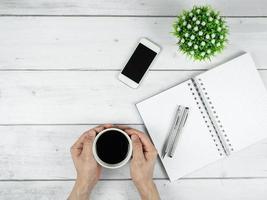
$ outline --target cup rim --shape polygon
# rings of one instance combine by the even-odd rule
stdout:
[[[108,128],[102,131],[97,134],[94,140],[92,150],[93,148],[93,155],[95,159],[101,166],[106,168],[113,169],[119,168],[125,165],[130,159],[132,155],[132,142],[130,136],[124,131],[120,129],[116,128]],[[127,157],[126,155],[125,159],[118,163],[114,164],[110,164],[105,162],[101,160],[97,154],[96,149],[96,143],[99,137],[106,132],[112,130],[117,131],[123,134],[127,139],[129,143],[129,147]]]

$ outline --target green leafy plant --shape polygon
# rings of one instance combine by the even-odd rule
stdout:
[[[178,39],[178,44],[180,51],[195,60],[205,60],[210,59],[216,54],[222,51],[225,47],[227,43],[228,29],[225,20],[221,17],[219,13],[208,6],[194,6],[192,10],[188,11],[183,11],[181,15],[178,16],[173,26],[173,33]]]

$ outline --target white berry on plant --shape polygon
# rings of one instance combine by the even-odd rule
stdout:
[[[177,18],[173,26],[174,29],[173,34],[178,38],[178,42],[179,50],[194,60],[204,60],[211,59],[215,55],[220,52],[224,49],[227,43],[228,31],[228,27],[224,19],[220,16],[218,12],[208,6],[195,6],[189,11],[183,11]]]

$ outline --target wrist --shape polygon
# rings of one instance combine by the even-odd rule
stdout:
[[[156,186],[153,181],[154,180],[148,180],[150,181],[145,181],[141,183],[137,184],[135,184],[138,190],[142,200],[158,200],[159,198],[158,192]]]
[[[78,200],[88,200],[93,187],[91,186],[87,183],[82,180],[81,180],[77,178],[73,189],[73,192],[77,199]]]
[[[91,193],[92,189],[93,189],[94,185],[90,184],[89,182],[82,179],[77,178],[75,184],[75,186],[74,187],[82,193]]]
[[[79,181],[81,180],[76,180],[75,184],[69,197],[68,200],[88,200],[90,196],[91,190],[89,186],[88,188],[88,185],[82,182]]]

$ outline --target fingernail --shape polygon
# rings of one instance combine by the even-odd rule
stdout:
[[[139,138],[135,135],[132,135],[132,138],[134,141],[138,139]]]

